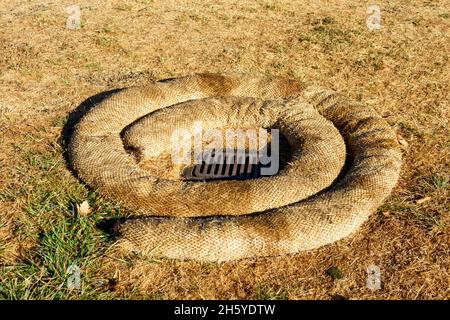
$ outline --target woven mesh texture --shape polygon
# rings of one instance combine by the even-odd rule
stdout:
[[[132,209],[136,217],[125,222],[120,227],[121,238],[117,248],[157,257],[219,261],[294,253],[303,250],[313,249],[338,240],[354,232],[382,202],[397,182],[401,163],[401,155],[395,134],[387,123],[370,107],[349,101],[332,91],[287,79],[241,74],[199,74],[153,83],[145,87],[129,88],[114,94],[87,112],[76,126],[69,145],[69,156],[72,165],[81,179],[104,195]],[[182,167],[171,164],[170,157],[171,136],[175,129],[190,127],[200,120],[204,129],[247,128],[278,128],[294,150],[287,166],[276,175],[247,180],[188,181],[181,178]],[[350,160],[350,165],[343,175],[344,164]]]

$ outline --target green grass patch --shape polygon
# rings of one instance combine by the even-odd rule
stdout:
[[[333,278],[333,280],[338,280],[343,278],[344,276],[343,272],[337,267],[336,266],[332,266],[326,270],[326,274]]]
[[[255,299],[260,300],[287,300],[288,298],[288,294],[286,289],[279,287],[275,287],[267,285],[261,285],[256,288],[255,297]]]
[[[61,149],[57,144],[40,145],[39,150],[32,146],[27,146],[17,149],[19,160],[17,167],[26,174],[23,179],[19,179],[16,186],[8,186],[0,190],[0,201],[17,201],[22,204],[24,213],[16,222],[15,236],[33,244],[33,249],[22,254],[20,260],[12,265],[0,265],[0,299],[67,299],[110,298],[114,296],[107,286],[100,286],[93,280],[99,267],[98,262],[111,242],[110,236],[98,228],[98,224],[105,219],[120,217],[126,213],[123,208],[100,197],[94,190],[90,190],[70,176],[66,168]],[[81,272],[81,289],[70,290],[67,285],[70,266],[77,266]],[[76,206],[85,200],[89,201],[92,211],[89,215],[81,216],[77,213]]]
[[[49,299],[90,298],[98,295],[98,288],[91,284],[89,271],[96,259],[101,253],[101,249],[105,244],[105,237],[95,227],[95,219],[85,217],[61,215],[47,224],[39,235],[38,245],[27,258],[17,265],[0,267],[0,299]],[[81,270],[80,278],[81,288],[70,290],[67,285],[70,274],[69,267],[75,265]]]

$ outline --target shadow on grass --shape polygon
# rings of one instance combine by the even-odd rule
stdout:
[[[120,233],[119,229],[121,225],[125,222],[125,218],[121,217],[123,218],[111,218],[105,219],[97,223],[96,226],[99,230],[103,231],[108,237],[110,241],[118,240],[116,238],[120,237]]]
[[[63,155],[66,163],[66,167],[73,173],[75,173],[72,167],[71,168],[67,150],[76,126],[87,112],[98,104],[107,99],[114,94],[120,92],[125,88],[120,88],[102,92],[90,97],[85,100],[74,110],[69,114],[66,122],[62,129],[60,138],[59,142],[62,147],[63,151]]]
[[[59,143],[62,148],[66,167],[73,175],[79,179],[77,173],[70,163],[68,148],[76,126],[87,112],[94,107],[116,93],[121,91],[125,88],[120,88],[102,92],[90,97],[85,100],[75,109],[68,115],[67,120],[61,132]],[[118,228],[123,219],[119,218],[111,218],[97,223],[96,227],[107,234],[107,236],[113,239],[118,235]],[[80,180],[81,183],[84,183]]]

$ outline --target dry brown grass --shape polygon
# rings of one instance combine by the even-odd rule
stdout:
[[[0,284],[0,297],[33,298],[71,297],[112,298],[250,298],[329,299],[341,296],[352,299],[450,299],[449,214],[450,141],[449,136],[450,90],[450,5],[448,1],[393,1],[380,3],[382,11],[382,30],[370,33],[365,25],[367,3],[354,0],[332,1],[257,1],[241,3],[229,0],[215,1],[135,0],[103,2],[99,1],[76,1],[81,6],[82,30],[67,30],[65,6],[72,2],[18,0],[0,3]],[[195,72],[228,72],[232,71],[257,72],[287,76],[314,82],[340,91],[352,98],[374,106],[391,124],[408,144],[401,179],[393,194],[356,235],[320,249],[291,256],[216,264],[170,261],[149,261],[139,257],[113,258],[101,249],[108,240],[93,226],[105,215],[118,215],[121,209],[100,199],[79,183],[66,167],[59,140],[67,114],[87,98],[102,91]],[[63,271],[73,259],[82,265],[84,288],[82,292],[65,292]],[[371,291],[365,287],[366,267],[376,263],[382,270],[382,290]],[[74,217],[71,205],[83,201],[87,196],[94,205],[93,217]],[[344,275],[339,280],[326,272],[330,267],[337,267]],[[83,239],[92,239],[82,245],[76,244]],[[426,197],[431,199],[424,202],[416,201]]]

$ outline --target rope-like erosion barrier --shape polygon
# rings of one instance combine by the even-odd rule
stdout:
[[[88,111],[76,126],[69,145],[69,158],[74,169],[82,180],[109,198],[119,201],[135,213],[135,218],[120,224],[120,248],[156,257],[210,261],[221,261],[260,256],[287,254],[319,247],[336,241],[354,232],[383,201],[397,183],[401,162],[401,155],[395,133],[385,121],[370,107],[346,100],[333,91],[291,80],[263,76],[239,75],[198,74],[191,76],[166,80],[143,87],[133,87],[115,93]],[[171,163],[171,140],[176,129],[191,127],[196,122],[202,123],[204,129],[247,128],[278,128],[288,142],[292,151],[291,158],[278,174],[271,176],[261,176],[253,179],[197,181],[182,178],[183,166]]]

